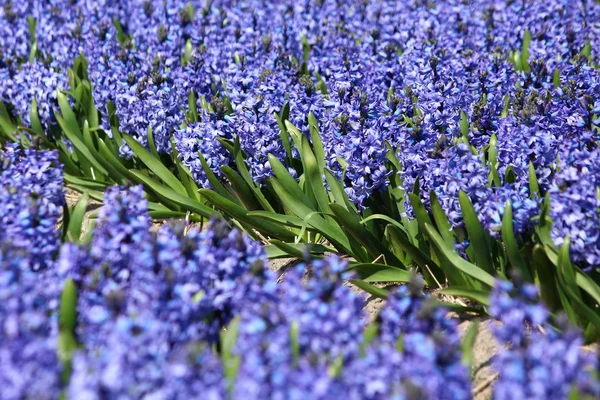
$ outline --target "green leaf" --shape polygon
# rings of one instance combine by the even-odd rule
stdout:
[[[535,245],[532,254],[532,265],[537,278],[536,283],[540,289],[540,295],[545,304],[552,310],[557,310],[559,307],[559,298],[556,286],[556,282],[557,278],[555,274],[556,268],[547,256],[543,247],[539,245]]]
[[[261,206],[264,210],[274,212],[273,208],[266,198],[262,192],[259,187],[253,179],[250,174],[244,157],[242,152],[240,148],[240,144],[239,137],[236,137],[234,152],[236,165],[239,173],[246,182],[248,186]]]
[[[469,143],[469,139],[468,134],[469,136],[470,127],[468,117],[468,115],[462,111],[460,113],[460,131],[462,135],[462,136],[467,144]]]
[[[384,264],[368,263],[360,263],[356,264],[351,264],[349,270],[354,271],[360,279],[366,282],[409,282],[411,277],[410,272],[396,267]]]
[[[575,270],[570,260],[569,250],[570,242],[570,237],[567,235],[560,250],[558,266],[564,281],[567,284],[569,289],[578,294],[578,298],[580,295],[579,288],[576,281],[576,275]]]
[[[514,234],[512,211],[512,206],[510,200],[505,203],[505,207],[502,224],[502,238],[512,267],[519,271],[524,279],[529,282],[533,281],[531,274],[520,253]]]
[[[488,234],[483,228],[479,220],[476,212],[468,196],[463,191],[459,191],[459,200],[470,243],[470,246],[474,252],[475,264],[489,273],[492,274],[494,273],[493,261],[491,255],[491,250],[489,245]]]
[[[214,192],[207,189],[201,189],[200,194],[216,207],[231,217],[249,225],[260,231],[264,232],[268,235],[281,240],[293,242],[295,238],[294,234],[280,225],[266,221],[260,218],[253,218],[248,215],[248,211],[237,204],[228,200]]]
[[[160,160],[160,157],[157,150],[154,139],[153,135],[153,131],[151,126],[149,126],[148,125],[147,136],[148,145],[150,149],[150,153],[158,160]]]
[[[342,253],[351,254],[352,252],[349,240],[339,226],[333,224],[318,215],[317,215],[310,219],[310,225],[329,239],[332,244]],[[306,205],[286,191],[284,187],[280,184],[278,180],[271,179],[270,182],[275,192],[283,203],[290,211],[303,220],[311,213],[315,211],[306,206]]]
[[[368,324],[364,331],[363,336],[363,340],[361,344],[361,355],[364,356],[366,351],[367,347],[372,344],[374,340],[378,337],[379,328],[377,323],[371,322],[373,323]]]
[[[465,333],[461,344],[462,354],[461,362],[470,370],[473,364],[473,351],[475,343],[478,333],[479,321],[474,321],[469,327]]]
[[[444,211],[443,210],[436,194],[432,189],[430,195],[430,201],[432,212],[433,217],[436,226],[441,235],[444,239],[449,245],[454,245],[455,241],[455,235],[453,230]]]
[[[553,75],[553,83],[556,88],[560,87],[561,85],[560,71],[557,69],[555,69]]]
[[[440,235],[429,224],[425,224],[425,231],[428,235],[432,243],[442,257],[447,261],[448,265],[454,267],[475,279],[491,287],[495,282],[494,277],[479,267],[466,261],[453,251],[455,250],[447,245]]]
[[[223,365],[224,374],[228,383],[228,390],[232,390],[240,363],[240,357],[234,353],[235,344],[239,333],[240,317],[238,316],[232,320],[226,329],[222,330],[220,334],[221,352],[221,358]]]
[[[489,306],[489,292],[457,287],[451,287],[445,289],[439,290],[442,294],[454,297],[460,297],[469,299],[477,302],[485,306]]]
[[[521,53],[521,66],[524,72],[531,72],[531,69],[528,62],[530,54],[529,48],[530,46],[531,39],[532,39],[530,31],[526,29],[524,34]]]
[[[304,220],[295,216],[283,214],[274,213],[267,211],[248,211],[248,216],[261,218],[269,220],[289,227],[300,228],[304,225]]]
[[[308,140],[305,136],[302,136],[302,147],[301,152],[303,161],[306,167],[306,171],[305,171],[307,182],[317,201],[320,211],[327,213],[331,213],[331,209],[329,205],[329,199],[327,195],[323,181],[323,175],[318,164],[317,158],[310,148]]]
[[[84,193],[80,200],[76,204],[71,213],[69,217],[69,222],[67,231],[70,239],[75,242],[79,241],[81,235],[84,217],[87,209],[87,205],[89,200],[89,195],[86,193]]]
[[[141,161],[168,186],[176,192],[183,196],[187,197],[187,192],[185,188],[172,172],[167,169],[162,162],[147,151],[142,145],[129,135],[122,133],[123,137],[127,144]]]
[[[286,152],[288,162],[290,165],[293,157],[292,148],[290,140],[290,136],[286,126],[286,122],[289,118],[290,109],[289,102],[286,102],[282,107],[281,111],[279,116],[275,115],[275,117],[278,123],[280,131],[280,137],[284,148]]]
[[[189,119],[191,123],[197,122],[199,120],[198,116],[195,91],[191,90],[188,95],[188,119]]]
[[[246,208],[250,211],[253,210],[261,210],[262,208],[257,200],[254,195],[254,193],[245,180],[234,170],[230,167],[225,165],[220,168],[225,177],[227,178],[241,203]],[[232,196],[222,196],[227,198]],[[230,199],[230,201],[234,201],[234,199]]]
[[[208,218],[215,214],[214,210],[199,202],[190,198],[186,195],[183,195],[172,189],[153,180],[140,172],[135,170],[129,171],[135,176],[137,181],[141,182],[145,186],[151,190],[177,204],[186,210],[197,213],[203,217]]]
[[[576,272],[575,281],[577,285],[592,297],[595,301],[597,305],[597,308],[600,303],[600,286],[587,274],[578,270]]]
[[[298,184],[295,180],[291,175],[287,169],[276,157],[269,153],[268,157],[269,163],[276,177],[282,186],[293,196],[302,201],[305,205],[309,207],[313,207],[309,200]]]
[[[322,256],[327,252],[332,252],[335,250],[320,244],[308,243],[285,243],[285,251],[283,247],[279,247],[275,245],[268,245],[264,246],[265,251],[269,259],[284,258],[296,257],[299,258],[298,254],[302,254],[302,259],[307,254],[318,258]],[[284,243],[280,241],[274,241],[278,244]],[[272,239],[270,243],[275,243]]]
[[[329,169],[325,169],[325,176],[328,183],[329,189],[335,203],[343,207],[347,210],[352,212],[352,214],[358,216],[357,212],[350,202],[348,196],[343,187],[341,183],[340,183]]]
[[[270,243],[286,253],[288,256],[297,258],[304,259],[308,256],[315,258],[321,258],[326,250],[324,246],[316,244],[310,243],[299,243],[295,244],[287,243],[277,240],[271,239]]]
[[[293,368],[297,367],[298,362],[300,354],[300,349],[298,337],[299,337],[299,325],[298,321],[293,321],[290,327],[290,340],[291,350],[293,361]]]
[[[106,163],[112,166],[112,167],[117,173],[121,180],[125,178],[135,183],[141,183],[121,162],[108,148],[104,141],[100,138],[97,138],[98,148],[98,152],[103,163]]]
[[[106,182],[102,182],[96,181],[90,179],[82,178],[65,173],[64,174],[64,178],[66,183],[78,185],[82,187],[88,188],[93,190],[104,191],[110,184]]]
[[[123,183],[123,175],[95,149],[93,138],[89,129],[88,121],[84,121],[83,134],[84,143],[87,147],[91,154],[105,169],[110,177],[117,183]]]
[[[535,168],[532,162],[530,160],[528,169],[529,179],[529,184],[530,198],[532,199],[541,198],[541,194],[539,188],[538,182],[537,180]]]
[[[35,61],[36,56],[37,52],[37,42],[33,42],[31,45],[29,56],[29,63],[34,63]]]
[[[350,235],[364,247],[373,259],[367,261],[373,261],[383,256],[385,257],[386,264],[398,266],[403,266],[402,262],[383,244],[384,243],[363,227],[359,218],[351,214],[343,207],[337,204],[331,204],[331,209],[337,220],[344,229],[344,231],[350,233]]]
[[[375,297],[380,298],[386,299],[388,297],[389,293],[386,289],[379,288],[368,283],[360,280],[351,280],[350,283],[358,287],[359,288]]]
[[[412,260],[417,265],[425,271],[430,270],[435,275],[438,280],[444,280],[444,274],[440,268],[428,255],[421,251],[418,247],[411,243],[408,237],[404,231],[393,225],[388,225],[386,228],[390,235],[392,241],[396,243]]]
[[[78,295],[76,286],[72,279],[68,278],[65,282],[61,296],[59,314],[59,329],[62,331],[71,332],[75,331],[77,315],[77,308]]]
[[[87,147],[82,140],[82,133],[80,129],[76,118],[64,94],[57,90],[57,97],[62,115],[62,118],[59,114],[55,114],[56,118],[64,133],[72,144],[85,158],[94,168],[104,175],[109,174],[96,159]]]
[[[325,168],[325,153],[322,141],[321,140],[318,121],[312,112],[309,112],[308,117],[308,121],[311,138],[314,151],[314,155],[317,161],[319,170],[323,175]]]
[[[13,142],[17,142],[17,138],[13,135],[17,132],[17,127],[12,121],[4,103],[0,101],[0,131],[3,132],[6,137]]]
[[[433,225],[433,224],[419,196],[414,193],[409,193],[409,199],[411,204],[420,228],[423,231],[425,224]]]
[[[30,111],[30,118],[32,130],[37,134],[43,139],[45,143],[50,144],[46,136],[43,128],[39,119],[38,109],[37,104],[37,100],[34,98],[31,104]]]
[[[226,188],[224,187],[208,165],[203,155],[198,151],[198,157],[201,162],[203,169],[208,180],[213,189],[220,195],[226,198],[231,201],[234,201],[234,199]]]

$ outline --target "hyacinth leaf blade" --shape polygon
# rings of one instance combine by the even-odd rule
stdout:
[[[179,178],[182,184],[185,188],[188,196],[197,201],[201,201],[200,197],[198,193],[199,187],[194,180],[186,166],[182,164],[178,158],[175,158],[174,162],[178,173]]]
[[[442,291],[439,292],[449,296],[465,298],[475,301],[484,306],[489,306],[489,292],[458,287],[451,287],[440,290]]]
[[[198,152],[198,157],[200,161],[204,171],[211,186],[218,194],[227,199],[231,201],[235,201],[233,197],[226,188],[225,188],[209,166],[201,152]]]
[[[208,189],[201,189],[199,194],[217,208],[243,223],[253,227],[264,234],[283,241],[294,242],[295,236],[292,232],[278,224],[267,221],[261,218],[253,217],[255,218],[250,217],[248,210]]]
[[[504,208],[504,213],[502,221],[502,238],[510,261],[510,265],[517,271],[519,272],[526,281],[531,282],[533,279],[526,263],[522,256],[515,237],[514,234],[513,218],[512,205],[510,201],[506,201]]]
[[[405,265],[411,265],[413,262],[413,260],[409,253],[407,252],[404,244],[406,243],[408,246],[419,251],[420,253],[420,250],[411,244],[404,232],[400,230],[396,227],[394,225],[388,224],[385,229],[384,235],[385,234],[390,245],[390,249],[401,261]],[[414,261],[417,265],[422,266],[419,261]]]
[[[96,148],[93,142],[99,143],[100,139],[97,135],[97,132],[91,133],[89,128],[88,121],[86,120],[83,127],[83,137],[84,143],[92,156],[96,160],[104,167],[107,172],[108,176],[115,182],[120,184],[124,184],[124,178],[122,173],[112,164],[104,157],[100,153]]]
[[[201,203],[190,198],[186,194],[182,194],[166,186],[159,183],[137,170],[132,170],[131,173],[136,177],[135,181],[141,183],[150,190],[163,198],[173,203],[174,203],[188,211],[194,212],[205,218],[209,218],[214,214],[214,210]]]
[[[295,245],[277,240],[272,238],[269,243],[276,247],[287,254],[288,256],[295,257],[299,259],[305,259],[308,253],[312,258],[318,259],[322,258],[323,252],[317,250],[324,250],[324,247],[320,246],[319,248],[315,247],[315,243],[305,243]]]
[[[350,235],[365,248],[372,258],[370,261],[372,262],[383,257],[387,264],[401,266],[403,266],[400,260],[376,237],[366,229],[364,227],[360,220],[351,214],[343,207],[337,204],[332,203],[330,206],[333,213],[340,226]]]
[[[352,264],[350,270],[356,273],[357,276],[362,280],[369,283],[384,282],[392,283],[395,282],[409,282],[411,278],[411,273],[407,270],[385,264],[375,263],[360,263],[356,264]]]
[[[175,176],[160,160],[156,158],[142,146],[137,141],[127,134],[123,133],[124,140],[140,160],[143,163],[157,176],[167,185],[172,189],[181,195],[187,197],[187,191],[183,185]]]
[[[308,207],[313,207],[305,193],[302,190],[296,181],[291,175],[285,166],[274,155],[270,154],[268,156],[269,163],[273,171],[275,176],[278,180],[281,185],[291,194],[298,199],[299,199]]]
[[[283,247],[279,247],[274,244],[271,244],[264,246],[266,254],[269,259],[285,258],[289,258],[291,254],[302,254],[301,258],[305,258],[307,254],[309,254],[316,259],[321,258],[326,253],[334,253],[336,250],[332,247],[321,244],[311,243],[288,243],[279,241],[272,239],[270,243],[278,242],[278,244],[285,244],[285,250],[282,250]]]
[[[402,263],[406,266],[410,260],[416,263],[427,274],[430,270],[438,280],[444,280],[444,272],[440,269],[439,265],[435,262],[409,239],[410,235],[406,229],[402,224],[383,214],[374,214],[362,220],[361,224],[369,221],[378,219],[383,220],[389,223],[385,229],[387,233],[389,231],[390,239],[393,243],[391,247],[399,249],[410,258]],[[435,285],[435,278],[431,282],[427,281],[429,285]]]
[[[541,198],[541,195],[537,178],[535,168],[532,162],[530,160],[528,168],[529,185],[529,189],[530,197],[532,199]]]
[[[81,164],[84,174],[96,178],[100,178],[102,177],[93,172],[94,168],[98,174],[107,175],[108,173],[96,158],[92,154],[90,150],[82,140],[82,133],[74,114],[66,98],[61,92],[57,91],[58,100],[63,117],[56,112],[55,116],[65,135],[72,144],[74,148],[75,152],[78,156],[78,160]]]
[[[30,115],[31,127],[34,132],[43,140],[45,144],[51,147],[50,142],[45,134],[44,130],[40,121],[39,116],[37,100],[33,98],[30,108]]]
[[[350,283],[356,286],[366,292],[377,298],[387,299],[389,293],[387,290],[383,289],[361,280],[350,280]]]
[[[349,239],[340,228],[338,224],[334,224],[318,215],[310,219],[310,226],[311,226],[325,236],[340,252],[353,253],[351,247]],[[278,180],[270,180],[271,184],[275,192],[286,208],[298,217],[304,220],[310,213],[315,212],[316,211],[308,207],[298,199],[293,196],[280,184]]]
[[[238,171],[260,204],[260,205],[264,210],[274,212],[273,208],[252,178],[249,171],[242,152],[240,148],[240,141],[239,136],[236,136],[234,148],[234,157]]]
[[[82,178],[66,173],[65,172],[64,178],[67,183],[71,185],[76,185],[93,190],[104,191],[108,185],[106,182],[102,182],[96,181],[90,178]]]
[[[462,191],[459,192],[459,200],[470,244],[473,250],[475,264],[489,273],[494,274],[494,264],[491,255],[488,233],[484,231],[476,212],[468,196]]]
[[[99,158],[103,160],[103,162],[110,164],[113,169],[116,170],[119,175],[134,183],[141,184],[141,182],[136,177],[121,161],[109,148],[105,141],[102,138],[98,137],[96,139],[98,146],[98,152],[101,157]]]
[[[557,310],[560,305],[559,297],[556,286],[557,279],[556,274],[556,267],[548,257],[543,247],[539,245],[533,247],[532,258],[532,267],[535,273],[536,282],[540,288],[540,295],[541,297],[551,310]]]
[[[156,159],[160,160],[160,156],[158,153],[154,139],[152,126],[149,126],[147,132],[147,136],[148,146],[150,150],[151,155],[153,155]]]
[[[427,224],[425,226],[425,231],[433,244],[436,250],[449,267],[454,267],[461,271],[468,276],[490,287],[494,286],[494,277],[481,268],[465,260],[455,253],[454,250],[447,245],[437,231],[430,225]],[[480,285],[476,285],[475,289],[477,289]],[[469,281],[473,281],[470,278]]]
[[[474,355],[473,352],[478,334],[479,325],[479,321],[476,320],[471,323],[464,335],[463,339],[461,343],[461,347],[462,353],[461,361],[470,371],[473,364],[473,359]]]
[[[311,139],[312,145],[314,152],[314,156],[317,162],[319,171],[323,174],[325,167],[325,152],[322,141],[318,123],[313,113],[309,111],[308,117],[308,121]]]
[[[0,101],[0,132],[2,132],[7,139],[14,142],[18,141],[14,134],[17,130],[17,126],[13,122],[11,119],[7,109],[4,103]]]
[[[224,374],[228,383],[228,389],[232,390],[238,372],[240,361],[240,356],[234,353],[234,349],[239,333],[240,317],[235,317],[229,324],[226,329],[222,330],[220,335],[221,351],[220,353],[224,371]]]
[[[454,245],[455,241],[455,234],[441,205],[435,192],[432,190],[430,194],[431,212],[436,226],[440,234],[449,245]]]
[[[596,303],[596,305],[600,305],[600,285],[593,280],[589,275],[579,270],[576,270],[575,280],[578,286],[592,297]]]
[[[346,209],[356,216],[359,216],[355,208],[350,201],[340,182],[336,179],[332,172],[328,169],[325,169],[325,174],[326,180],[329,186],[332,201]]]
[[[252,217],[256,217],[266,219],[289,227],[301,229],[305,224],[305,220],[293,215],[282,214],[265,211],[251,211],[247,214]]]
[[[327,195],[325,187],[323,184],[323,173],[320,169],[319,163],[315,155],[311,149],[310,145],[306,136],[302,135],[301,139],[302,145],[301,150],[302,158],[305,168],[305,173],[306,181],[305,183],[313,194],[320,210],[326,213],[331,213],[331,209],[329,205],[329,199]]]
[[[84,217],[86,212],[89,199],[89,195],[86,191],[75,205],[70,213],[67,231],[67,236],[70,241],[77,242],[79,241],[82,231],[84,221]]]
[[[228,180],[237,196],[237,200],[236,203],[239,203],[250,211],[257,210],[261,210],[262,208],[260,204],[257,200],[253,191],[241,175],[230,167],[225,165],[221,167],[221,171]]]
[[[195,93],[192,89],[188,95],[188,111],[187,116],[190,122],[193,123],[198,121],[199,119],[197,107],[197,98]]]
[[[292,148],[290,139],[290,135],[287,128],[286,123],[289,119],[290,111],[289,101],[284,103],[280,111],[279,115],[275,114],[276,121],[277,121],[280,133],[280,137],[281,141],[286,153],[288,163],[291,165],[293,157]]]

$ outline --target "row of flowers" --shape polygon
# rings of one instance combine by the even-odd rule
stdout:
[[[96,1],[6,1],[0,13],[0,75],[3,80],[0,97],[8,106],[7,114],[31,125],[31,103],[35,99],[42,127],[55,132],[56,89],[69,89],[73,76],[67,73],[75,56],[86,54],[94,101],[100,113],[98,125],[109,133],[113,127],[161,153],[176,153],[200,186],[212,187],[200,159],[200,152],[217,177],[223,178],[222,166],[234,166],[234,159],[220,140],[238,138],[252,179],[259,183],[274,174],[267,155],[272,154],[293,171],[293,158],[298,154],[283,137],[276,118],[287,105],[289,121],[301,131],[308,131],[307,115],[312,112],[320,127],[326,165],[342,181],[351,201],[361,209],[369,208],[375,195],[397,185],[408,193],[418,185],[424,205],[430,208],[430,191],[434,192],[454,228],[464,225],[458,192],[466,192],[487,231],[498,237],[506,201],[512,204],[515,230],[527,240],[536,225],[544,196],[549,195],[553,242],[560,247],[569,235],[572,261],[587,269],[600,265],[598,178],[598,114],[600,110],[597,63],[600,6],[590,1],[470,1],[412,2],[266,1]],[[387,163],[388,142],[402,166],[397,183]],[[530,191],[530,167],[537,177],[539,193]],[[122,156],[131,157],[134,153],[124,141],[120,143]],[[412,206],[407,203],[406,212],[412,217]]]
[[[270,270],[263,247],[218,219],[205,230],[174,223],[153,229],[142,187],[108,189],[93,232],[61,244],[60,222],[64,200],[61,169],[54,152],[12,146],[3,152],[0,185],[2,235],[0,239],[0,376],[2,399],[47,398],[97,399],[110,398],[177,399],[191,398],[288,399],[323,399],[339,396],[353,399],[472,398],[467,344],[461,342],[457,322],[438,301],[424,293],[422,280],[415,275],[409,283],[390,293],[382,310],[371,322],[364,308],[366,299],[344,283],[351,278],[347,262],[335,256],[293,267],[281,275]],[[600,396],[597,356],[581,349],[582,334],[553,317],[539,301],[535,285],[516,285],[498,280],[490,298],[489,313],[502,323],[492,328],[497,341],[506,345],[493,360],[499,376],[493,390],[496,399],[562,399],[571,396]]]

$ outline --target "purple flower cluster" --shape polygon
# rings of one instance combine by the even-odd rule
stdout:
[[[199,158],[199,151],[215,174],[222,177],[220,167],[232,164],[231,155],[217,139],[239,140],[252,178],[259,183],[273,174],[267,156],[271,153],[286,164],[289,159],[275,117],[289,103],[289,121],[308,135],[308,114],[314,113],[324,145],[326,165],[343,183],[350,198],[360,209],[369,207],[373,195],[388,188],[392,171],[386,159],[389,144],[400,160],[402,189],[410,193],[417,182],[426,207],[433,190],[455,228],[463,224],[458,192],[466,191],[489,232],[496,237],[507,200],[513,205],[513,224],[518,234],[530,234],[540,211],[539,203],[548,192],[556,193],[573,158],[593,157],[597,136],[600,76],[596,68],[600,49],[599,4],[588,1],[497,1],[379,2],[316,0],[266,2],[258,0],[231,1],[141,0],[87,2],[60,0],[27,2],[7,1],[0,12],[0,75],[7,84],[0,89],[0,100],[11,105],[11,112],[28,124],[30,103],[36,98],[43,125],[52,126],[56,87],[64,87],[72,60],[82,52],[89,61],[89,77],[103,128],[109,129],[109,103],[113,102],[120,129],[147,146],[150,129],[158,152],[175,151],[200,185],[210,186]],[[568,233],[573,237],[575,261],[595,267],[599,263],[592,214],[597,211],[590,203],[598,184],[590,180],[583,189],[586,202],[565,194],[552,196],[555,242],[560,245]],[[541,193],[529,193],[529,165],[533,166]],[[199,120],[188,119],[190,93],[195,97]],[[580,220],[585,219],[573,229],[563,221]],[[583,243],[595,249],[587,255],[580,250]],[[129,157],[132,151],[123,142],[121,153]],[[404,208],[411,215],[412,209],[408,201]]]
[[[592,353],[581,349],[583,338],[579,332],[565,325],[560,333],[550,325],[548,310],[539,301],[536,286],[529,284],[516,287],[512,282],[498,280],[490,297],[490,314],[499,320],[502,325],[495,328],[494,333],[497,339],[503,343],[507,343],[510,347],[501,351],[496,357],[495,367],[499,374],[499,378],[494,387],[494,398],[501,399],[526,398],[531,399],[565,399],[575,390],[580,394],[586,394],[596,398],[600,393],[600,382],[594,375],[600,367],[597,357]]]
[[[58,161],[58,154],[52,151],[38,150],[31,148],[25,149],[15,144],[8,144],[0,155],[0,225],[0,247],[5,255],[14,254],[15,257],[24,257],[30,260],[32,268],[37,270],[46,267],[57,253],[60,241],[56,226],[62,214],[62,207],[64,203],[62,166]]]
[[[465,399],[470,397],[470,382],[467,369],[461,364],[460,342],[455,323],[446,318],[447,311],[436,305],[422,294],[422,284],[415,282],[413,288],[404,287],[391,297],[379,317],[380,333],[372,344],[366,343],[362,332],[365,327],[363,301],[340,280],[346,278],[346,263],[336,258],[329,258],[323,261],[315,262],[309,276],[303,279],[306,269],[300,266],[286,273],[279,289],[282,295],[274,304],[264,303],[242,312],[237,349],[241,362],[235,389],[241,398],[299,398],[308,396],[317,399],[339,396],[355,399],[411,398],[417,393],[423,398]]]

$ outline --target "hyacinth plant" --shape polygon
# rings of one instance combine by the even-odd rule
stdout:
[[[151,221],[142,186],[127,188],[111,187],[104,193],[105,205],[98,215],[98,224],[87,241],[60,245],[59,256],[40,270],[34,269],[35,259],[27,257],[27,252],[0,253],[0,328],[2,367],[0,374],[3,398],[154,398],[175,399],[184,398],[235,399],[298,398],[325,399],[337,396],[354,399],[467,399],[472,397],[469,371],[472,334],[461,342],[455,318],[448,318],[448,310],[424,293],[423,279],[413,274],[408,283],[392,293],[374,321],[369,323],[364,308],[364,297],[342,283],[351,277],[347,262],[334,256],[313,262],[307,275],[307,265],[301,264],[287,271],[279,284],[267,266],[265,249],[237,229],[231,229],[222,221],[215,221],[203,232],[177,224],[165,225],[158,231],[150,231]],[[583,339],[579,331],[553,331],[548,322],[551,313],[539,302],[534,285],[518,286],[499,280],[490,299],[492,315],[504,324],[494,332],[500,342],[514,345],[498,354],[496,367],[500,376],[493,393],[499,399],[518,392],[530,398],[592,398],[600,393],[600,382],[596,376],[598,359],[580,349]],[[548,333],[527,333],[526,326],[545,328]],[[556,366],[565,367],[566,374],[554,377]],[[49,234],[58,237],[58,228]],[[546,359],[539,354],[553,354]]]
[[[34,138],[59,153],[68,186],[102,201],[106,187],[128,183],[145,185],[152,217],[203,220],[219,212],[254,238],[267,243],[270,257],[316,255],[332,252],[351,257],[362,288],[383,297],[388,294],[368,282],[407,282],[409,268],[416,265],[429,287],[442,287],[450,295],[467,297],[484,304],[496,278],[517,275],[537,284],[551,311],[563,310],[593,340],[600,330],[598,223],[598,53],[598,4],[588,2],[490,2],[486,1],[425,3],[308,1],[304,2],[193,2],[176,1],[124,2],[34,4],[7,2],[2,11],[5,49],[0,71],[8,83],[1,93],[0,126],[3,141],[18,141],[26,148]]]

